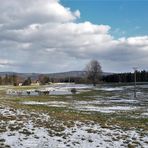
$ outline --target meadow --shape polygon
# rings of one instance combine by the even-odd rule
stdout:
[[[122,85],[110,84],[102,84],[95,87],[91,86],[92,85],[62,84],[51,85],[47,86],[1,86],[0,89],[0,147],[5,148],[25,148],[29,147],[33,148],[47,148],[51,147],[53,148],[70,147],[75,148],[104,147],[112,147],[116,148],[121,147],[126,147],[130,148],[141,147],[146,148],[148,145],[148,85],[137,85],[137,97],[134,99],[134,89],[132,85],[126,84]],[[26,95],[12,95],[7,93],[8,90],[18,91],[35,90],[33,89],[44,90],[50,90],[49,95],[38,95],[34,94]],[[78,91],[74,94],[69,91],[74,88]]]

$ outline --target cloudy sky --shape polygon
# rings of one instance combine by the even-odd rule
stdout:
[[[0,71],[31,72],[57,72],[75,70],[83,70],[86,64],[92,59],[96,59],[101,63],[103,71],[110,72],[121,72],[132,71],[132,67],[137,67],[140,69],[144,69],[148,70],[148,28],[147,30],[148,22],[147,16],[148,10],[148,1],[144,0],[125,0],[127,1],[119,0],[52,0],[0,0]]]

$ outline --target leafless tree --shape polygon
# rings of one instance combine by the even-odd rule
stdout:
[[[100,63],[96,60],[91,60],[86,66],[86,70],[85,68],[86,72],[87,78],[95,87],[96,85],[100,80],[102,73],[101,67]]]

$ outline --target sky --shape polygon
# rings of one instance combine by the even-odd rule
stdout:
[[[90,60],[94,59],[99,61],[102,67],[102,70],[106,72],[125,72],[132,71],[133,67],[138,67],[139,71],[143,69],[148,70],[148,28],[147,30],[148,22],[147,14],[148,12],[148,0],[10,0],[0,0],[0,57],[0,71],[48,73],[76,70],[84,70],[85,66]]]

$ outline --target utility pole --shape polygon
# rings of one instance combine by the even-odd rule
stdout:
[[[133,67],[134,71],[134,98],[136,98],[136,75],[137,67]]]

